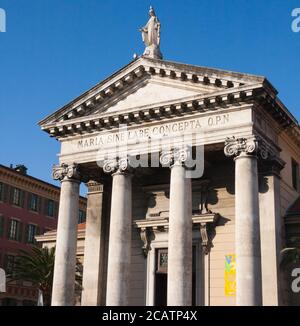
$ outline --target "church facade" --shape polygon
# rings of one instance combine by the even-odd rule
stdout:
[[[263,77],[166,61],[155,57],[156,48],[138,58],[40,122],[41,128],[61,143],[60,161],[53,171],[54,178],[61,180],[61,194],[56,242],[56,253],[52,305],[72,305],[74,301],[74,285],[77,242],[77,216],[80,181],[86,183],[88,190],[87,219],[84,234],[84,259],[82,305],[271,305],[288,304],[285,283],[279,268],[280,252],[286,245],[285,218],[287,210],[299,196],[300,129],[297,121],[279,99],[276,90],[267,79]],[[300,225],[299,217],[293,225]]]

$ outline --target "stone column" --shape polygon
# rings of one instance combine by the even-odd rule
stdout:
[[[188,153],[185,149],[179,150],[176,149],[170,152],[163,153],[161,157],[161,163],[164,165],[171,163],[170,196],[169,227],[168,250],[168,277],[167,304],[170,306],[188,306],[192,304],[192,212],[191,179],[187,176],[184,164],[188,157]]]
[[[281,215],[280,200],[280,171],[284,166],[284,162],[277,157],[273,156],[269,160],[265,161],[263,165],[260,169],[261,173],[259,187],[260,192],[259,196],[260,216],[261,256],[262,254],[262,288],[263,306],[276,306],[280,305],[282,301],[280,288],[279,257],[282,246],[282,233],[283,223]]]
[[[108,185],[91,181],[87,183],[88,188],[87,203],[87,214],[85,238],[84,260],[83,279],[83,287],[81,303],[84,306],[96,306],[105,305],[106,278],[107,256],[107,249],[106,242],[108,242],[108,227],[109,217],[106,211],[108,208]]]
[[[79,187],[80,183],[79,178],[78,166],[75,164],[70,165],[62,164],[63,165],[54,167],[53,172],[53,179],[61,181],[61,186],[58,221],[55,259],[53,285],[52,296],[52,306],[70,306],[74,305],[75,274],[76,262],[77,236],[77,230],[79,206]]]
[[[132,175],[127,168],[129,168],[127,159],[117,159],[115,160],[109,160],[104,163],[103,170],[107,173],[112,173],[112,193],[110,223],[109,246],[108,261],[107,282],[106,306],[125,306],[129,305],[130,276],[131,260],[131,243],[132,221]]]
[[[236,258],[236,283],[237,281],[236,304],[239,306],[258,306],[262,304],[261,262],[260,235],[259,213],[257,157],[258,143],[255,138],[251,139],[240,138],[235,140],[235,137],[226,139],[224,151],[226,155],[235,157],[235,236]]]

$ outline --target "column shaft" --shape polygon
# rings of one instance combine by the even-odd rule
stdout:
[[[131,257],[131,241],[132,219],[132,190],[131,175],[125,172],[118,172],[113,175],[112,194],[111,209],[110,224],[109,247],[108,261],[107,282],[107,286],[106,305],[111,306],[125,306],[129,304],[130,267]]]
[[[168,253],[168,286],[167,301],[168,305],[185,306],[192,304],[192,213],[191,190],[191,179],[186,177],[185,167],[180,164],[175,164],[171,169],[170,192],[170,205],[169,228]]]
[[[63,179],[61,183],[61,188],[59,210],[56,246],[55,260],[53,284],[52,297],[52,306],[70,306],[74,305],[75,272],[76,262],[77,236],[77,229],[79,205],[79,181],[71,179]]]
[[[236,300],[236,304],[242,306],[252,306],[261,305],[261,265],[260,242],[259,208],[258,199],[258,183],[257,160],[256,155],[241,154],[235,158],[235,207],[236,251],[237,256],[236,275],[237,289]]]

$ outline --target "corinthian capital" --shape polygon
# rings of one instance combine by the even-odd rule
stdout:
[[[79,169],[78,165],[75,163],[69,165],[64,163],[60,164],[62,165],[55,166],[53,167],[53,171],[52,175],[54,180],[59,180],[61,181],[65,179],[71,179],[79,181],[80,180],[80,176]]]
[[[103,167],[103,171],[106,173],[110,173],[114,174],[119,173],[123,173],[130,172],[130,167],[129,162],[127,158],[117,158],[113,159],[108,159],[104,161]]]
[[[160,159],[160,163],[164,166],[181,165],[185,163],[190,157],[190,149],[188,148],[174,148],[173,150],[167,151],[163,151],[161,154]]]

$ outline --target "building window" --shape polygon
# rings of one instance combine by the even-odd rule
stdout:
[[[32,224],[29,224],[28,226],[27,239],[27,243],[34,244],[35,242],[35,237],[37,233],[37,226]]]
[[[31,194],[30,197],[30,204],[29,206],[30,210],[35,211],[39,210],[38,209],[38,196],[35,194]]]
[[[86,220],[86,215],[84,211],[80,210],[79,209],[79,214],[78,221],[79,225],[80,223],[84,223]]]
[[[47,216],[54,217],[54,201],[52,200],[48,200],[47,209]]]
[[[14,240],[19,241],[20,239],[20,222],[17,220],[13,219],[10,221],[9,234],[9,238],[10,240]]]
[[[13,188],[13,191],[12,202],[14,205],[21,206],[21,190],[17,188]]]
[[[299,191],[299,165],[293,158],[291,163],[292,165],[292,182],[293,188],[298,191]]]

